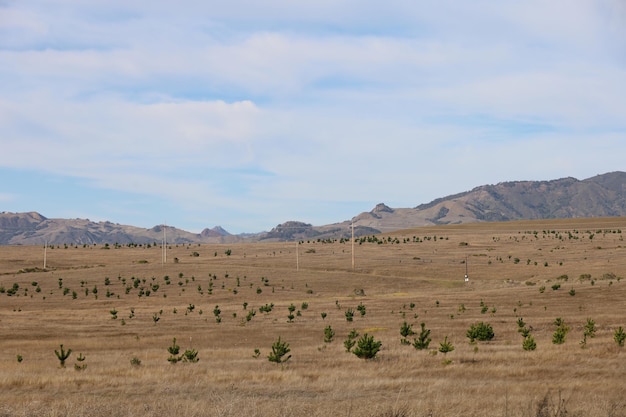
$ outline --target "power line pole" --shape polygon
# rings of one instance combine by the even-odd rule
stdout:
[[[354,272],[355,266],[355,262],[354,243],[354,222],[352,222],[351,225],[351,236],[352,260],[352,269]]]

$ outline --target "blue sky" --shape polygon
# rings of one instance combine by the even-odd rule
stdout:
[[[386,1],[351,0],[283,1],[222,1],[0,0],[0,211],[37,211],[48,217],[105,220],[148,228],[163,223],[194,232],[219,224],[232,233],[263,231],[290,219],[319,225],[346,220],[383,202],[392,207],[410,207],[485,184],[519,180],[548,180],[571,176],[580,179],[625,168],[626,142],[626,5],[622,0],[485,1]]]

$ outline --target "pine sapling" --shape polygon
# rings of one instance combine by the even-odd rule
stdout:
[[[283,363],[287,361],[291,358],[291,354],[285,358],[283,357],[290,352],[289,344],[281,340],[280,335],[276,342],[274,342],[272,346],[272,350],[268,356],[268,361],[278,363]]]
[[[330,325],[329,325],[325,327],[324,332],[324,342],[326,343],[330,343],[332,342],[335,335],[335,332]]]
[[[421,350],[428,349],[431,339],[429,336],[431,331],[425,328],[425,323],[420,323],[421,329],[420,333],[417,339],[414,339],[413,343],[413,347],[417,350]]]
[[[614,335],[614,339],[617,344],[619,347],[623,347],[626,340],[626,333],[623,328],[624,327],[620,326],[615,330]]]
[[[175,364],[182,359],[182,356],[178,356],[180,350],[180,346],[176,344],[176,338],[173,338],[173,340],[172,345],[167,348],[167,350],[170,355],[168,359],[169,363]]]
[[[357,341],[357,347],[352,351],[356,356],[362,359],[374,359],[381,348],[382,342],[374,340],[374,337],[366,333]]]
[[[60,362],[60,367],[65,367],[65,362],[69,357],[71,355],[72,351],[71,349],[64,350],[64,347],[62,343],[60,346],[60,350],[55,350],[55,353],[57,357]]]
[[[359,335],[359,333],[355,330],[357,329],[352,329],[350,333],[348,334],[347,338],[344,342],[344,346],[346,350],[346,352],[351,352],[352,349],[356,343],[356,339]]]

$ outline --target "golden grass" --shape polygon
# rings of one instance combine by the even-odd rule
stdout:
[[[626,325],[624,316],[626,256],[622,233],[626,219],[613,218],[461,225],[422,228],[383,235],[386,243],[366,242],[355,245],[356,269],[352,270],[351,243],[334,242],[272,243],[217,245],[170,245],[167,264],[161,265],[161,247],[56,247],[47,251],[47,271],[43,271],[43,247],[0,246],[0,324],[2,331],[0,342],[0,416],[166,416],[294,416],[362,415],[369,416],[533,416],[548,415],[615,416],[624,415],[623,384],[625,351],[612,340],[615,328]],[[376,360],[364,361],[344,351],[343,342],[351,329],[370,333],[383,343]],[[432,332],[431,348],[423,352],[400,343],[400,325],[407,320],[417,332],[422,321]],[[470,346],[465,334],[471,323],[489,321],[497,335],[493,341]],[[167,349],[175,336],[181,349],[197,348],[201,362],[169,364]],[[280,366],[266,360],[272,344],[279,336],[290,344],[292,359]],[[516,327],[519,316],[531,327],[538,350],[526,353]],[[571,329],[563,346],[551,343],[555,317],[562,317]],[[581,348],[583,327],[589,317],[597,323],[597,335]],[[62,369],[53,351],[62,344],[74,352]],[[446,335],[456,348],[445,356],[436,350]],[[336,331],[335,341],[325,345],[322,332],[328,324]],[[74,370],[77,354],[86,356],[86,370]],[[300,312],[290,324],[287,319],[291,303]],[[347,322],[344,313],[347,308],[355,309],[354,322]],[[273,302],[273,312],[261,313],[259,307]],[[160,286],[148,296],[137,295],[155,284]],[[222,322],[217,324],[213,310],[219,305]],[[6,294],[15,282],[20,286],[15,295]],[[467,258],[470,284],[463,283]],[[361,316],[355,307],[366,305],[366,316]],[[248,322],[245,315],[252,309],[257,314]],[[132,357],[141,360],[141,366],[131,366]],[[117,319],[112,319],[111,310],[117,310]]]

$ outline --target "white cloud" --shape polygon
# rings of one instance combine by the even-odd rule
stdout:
[[[622,165],[617,156],[624,152],[626,78],[624,72],[624,6],[616,0],[539,2],[412,2],[396,0],[384,4],[371,1],[263,2],[171,2],[65,1],[60,4],[38,1],[5,5],[0,22],[0,166],[80,177],[97,187],[176,201],[180,209],[199,217],[197,207],[215,207],[214,213],[240,212],[250,222],[251,216],[296,219],[298,214],[315,212],[313,204],[346,206],[351,202],[387,201],[410,206],[485,183],[519,179],[542,179],[615,170]]]

